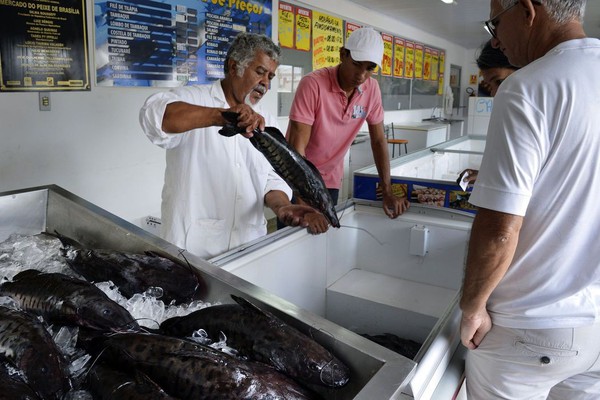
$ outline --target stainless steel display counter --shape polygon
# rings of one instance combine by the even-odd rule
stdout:
[[[185,253],[185,257],[199,272],[206,284],[205,301],[231,303],[230,294],[245,296],[315,339],[348,365],[351,370],[351,381],[342,389],[324,389],[319,392],[327,399],[392,399],[429,398],[438,381],[444,381],[446,367],[458,347],[456,294],[458,290],[471,217],[459,213],[449,214],[415,208],[398,220],[385,220],[383,231],[367,225],[371,233],[384,241],[387,250],[376,254],[370,263],[379,265],[384,260],[391,266],[399,265],[411,272],[408,279],[418,281],[419,274],[436,280],[415,286],[406,281],[407,293],[412,293],[421,286],[443,303],[436,304],[433,299],[416,298],[412,301],[429,303],[424,309],[397,309],[394,324],[411,326],[413,317],[424,321],[423,329],[418,329],[425,342],[415,360],[411,360],[364,338],[333,320],[326,313],[318,312],[289,294],[294,293],[292,287],[312,287],[319,298],[334,296],[332,286],[322,287],[311,274],[314,269],[331,281],[336,274],[326,266],[337,265],[333,261],[357,256],[360,252],[359,243],[369,241],[369,237],[360,230],[348,228],[330,231],[327,235],[313,236],[298,228],[289,228],[235,250],[212,263]],[[181,249],[123,220],[59,187],[51,185],[0,193],[0,240],[4,240],[11,234],[33,234],[57,231],[88,246],[132,252],[156,251],[182,260]],[[429,253],[424,256],[411,256],[407,254],[410,230],[412,225],[423,225],[430,229]],[[342,224],[381,219],[381,208],[350,204],[342,220]],[[234,261],[245,263],[251,259],[257,267],[253,273],[260,277],[269,274],[272,286],[262,285],[260,280],[240,273],[232,266]],[[323,250],[321,254],[308,247],[295,256],[282,246],[298,239]],[[342,307],[348,294],[339,280],[338,304],[330,303],[329,307]],[[269,256],[269,243],[274,243],[282,252],[276,264]],[[302,298],[309,302],[313,292],[304,292]],[[457,387],[456,379],[452,378],[449,387]],[[443,242],[437,239],[443,234]],[[336,244],[332,252],[331,243]]]

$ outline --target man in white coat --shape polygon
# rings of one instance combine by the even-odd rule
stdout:
[[[140,123],[147,137],[155,144],[167,150],[167,161],[162,198],[162,234],[165,239],[199,257],[209,258],[267,234],[264,206],[271,208],[280,221],[293,226],[307,226],[303,216],[316,211],[310,207],[290,204],[291,189],[275,172],[264,156],[254,148],[248,139],[253,129],[277,125],[277,121],[257,103],[266,92],[278,66],[280,50],[267,36],[241,32],[234,40],[227,53],[224,70],[225,78],[212,84],[188,86],[154,94],[148,98],[140,111]],[[219,129],[227,123],[221,113],[226,110],[239,113],[238,126],[246,129],[247,134],[227,137],[218,134]]]

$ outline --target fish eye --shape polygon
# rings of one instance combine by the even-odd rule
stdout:
[[[307,367],[312,371],[320,371],[322,368],[314,361],[310,360],[308,363]]]
[[[112,313],[112,311],[110,309],[106,308],[105,307],[102,311],[102,314],[106,316],[109,315],[113,314]]]

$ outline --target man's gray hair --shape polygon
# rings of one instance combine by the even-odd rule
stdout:
[[[575,20],[581,23],[583,22],[586,4],[586,0],[538,0],[537,3],[541,3],[546,9],[551,19],[560,24],[564,24],[572,20]],[[500,0],[500,4],[504,9],[514,4],[514,0]],[[537,1],[533,1],[534,5]]]
[[[281,49],[268,36],[260,34],[248,33],[241,32],[235,37],[228,50],[225,60],[224,72],[226,76],[229,71],[228,61],[231,59],[235,61],[238,66],[237,71],[238,76],[242,76],[247,66],[255,57],[257,51],[263,52],[274,61],[279,62],[279,58],[281,54]]]

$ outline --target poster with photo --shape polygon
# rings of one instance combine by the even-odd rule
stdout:
[[[445,206],[446,195],[447,191],[443,189],[413,184],[409,201],[429,205],[441,207]]]

